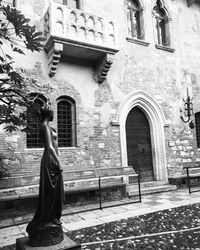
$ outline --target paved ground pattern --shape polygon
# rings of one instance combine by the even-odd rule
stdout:
[[[142,196],[142,203],[138,203],[122,205],[116,207],[106,208],[102,210],[96,210],[70,215],[62,216],[63,228],[65,233],[73,234],[76,238],[76,232],[80,232],[77,239],[82,241],[88,243],[89,239],[85,236],[83,241],[81,235],[89,234],[91,237],[93,230],[96,230],[96,235],[93,237],[95,241],[110,239],[112,242],[92,245],[83,245],[82,249],[94,249],[98,250],[113,249],[154,249],[176,249],[177,241],[184,243],[180,249],[196,249],[200,246],[199,239],[199,230],[185,231],[165,235],[159,235],[148,237],[142,234],[159,232],[161,233],[168,230],[188,230],[188,228],[194,228],[199,226],[199,218],[198,218],[200,199],[200,192],[189,194],[187,189],[180,190],[157,194]],[[16,239],[26,235],[25,228],[26,228],[26,224],[0,229],[0,249],[7,250],[11,250],[16,249],[10,246],[15,244]],[[190,241],[186,241],[187,238],[193,242],[197,242],[198,246],[189,244]],[[124,236],[133,237],[130,239],[122,240]],[[118,242],[113,241],[117,236]],[[137,234],[139,238],[133,239]],[[108,229],[106,229],[105,225],[109,225]],[[153,247],[156,243],[158,248]],[[91,233],[86,230],[92,230]],[[122,248],[126,245],[126,248]],[[97,236],[100,238],[95,238]]]
[[[200,218],[199,214],[200,210],[200,204],[195,204],[166,210],[148,214],[137,217],[104,224],[67,233],[73,239],[83,244],[83,249],[91,250],[102,249],[102,250],[109,249],[117,250],[120,249],[177,249],[195,249],[200,246]],[[91,242],[95,242],[94,244],[90,245]],[[89,243],[85,245],[85,247],[83,243]],[[114,241],[115,238],[118,241]]]

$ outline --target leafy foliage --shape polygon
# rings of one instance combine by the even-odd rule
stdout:
[[[10,42],[11,47],[14,51],[19,53],[24,54],[23,50],[16,46],[16,42],[20,40],[20,42],[24,44],[26,48],[32,51],[40,51],[43,47],[41,43],[44,39],[42,36],[42,32],[38,32],[36,31],[36,27],[29,24],[30,20],[30,19],[26,18],[19,10],[8,5],[6,6],[1,6],[0,9],[1,14],[0,25],[1,29],[0,30],[0,44],[2,44],[6,41]]]
[[[4,45],[9,46],[12,51],[21,54],[25,54],[23,49],[27,49],[33,52],[40,52],[43,46],[42,43],[43,39],[41,32],[37,32],[35,26],[29,25],[30,19],[26,18],[19,10],[8,5],[6,6],[0,5],[0,75],[0,124],[6,124],[5,130],[11,132],[15,130],[19,127],[23,127],[26,125],[27,115],[26,109],[33,113],[37,111],[37,107],[34,106],[34,101],[29,99],[29,94],[30,84],[40,92],[45,89],[46,91],[48,87],[40,86],[35,82],[29,79],[25,79],[22,72],[16,70],[13,66],[14,61],[12,56],[4,52]]]

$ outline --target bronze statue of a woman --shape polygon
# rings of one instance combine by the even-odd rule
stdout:
[[[53,111],[46,107],[41,109],[41,120],[40,137],[44,147],[44,150],[41,162],[40,177],[39,193],[39,197],[37,209],[35,214],[32,220],[28,225],[26,230],[29,235],[29,242],[31,246],[48,246],[57,244],[63,240],[63,233],[61,224],[60,220],[61,216],[64,193],[63,185],[62,170],[58,156],[57,136],[56,132],[49,124],[53,119]]]

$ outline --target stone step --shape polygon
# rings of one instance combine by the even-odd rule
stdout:
[[[161,181],[149,181],[147,182],[141,182],[140,184],[142,188],[150,187],[161,186],[167,184],[165,182]]]
[[[141,184],[141,195],[157,193],[166,192],[170,191],[177,190],[177,189],[176,185],[175,185],[163,184],[165,185],[151,186],[142,186]],[[127,187],[127,191],[129,196],[134,196],[138,195],[138,187],[134,185],[132,185]]]

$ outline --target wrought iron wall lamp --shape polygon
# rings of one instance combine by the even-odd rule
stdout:
[[[191,117],[193,114],[193,107],[192,98],[189,96],[188,89],[187,87],[187,96],[186,101],[183,97],[184,105],[184,111],[181,110],[183,109],[180,109],[181,114],[182,114],[183,111],[184,113],[184,117],[181,115],[180,119],[181,117],[181,119],[184,123],[188,123],[189,121],[189,126],[192,130],[194,128],[194,124],[192,120],[191,121]],[[184,119],[185,116],[186,120]]]

